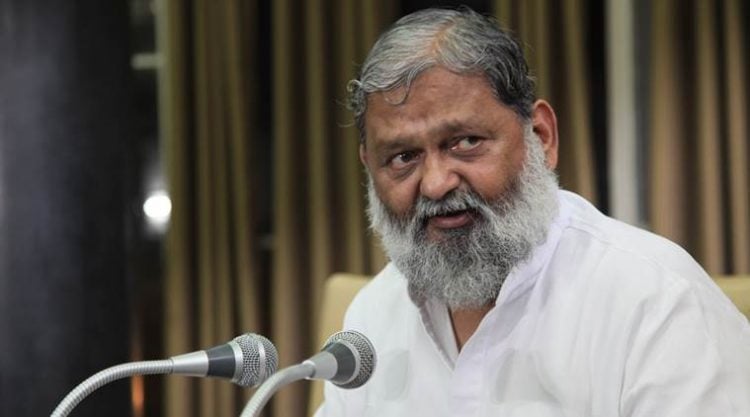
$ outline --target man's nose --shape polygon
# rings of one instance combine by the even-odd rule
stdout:
[[[451,165],[449,161],[446,161],[442,155],[430,155],[425,158],[420,186],[420,191],[421,195],[432,200],[440,200],[447,194],[458,187],[461,181],[460,177]]]

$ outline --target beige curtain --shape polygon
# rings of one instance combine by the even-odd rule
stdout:
[[[750,272],[750,186],[748,116],[750,53],[749,4],[743,0],[691,1],[666,0],[651,3],[649,86],[649,213],[652,230],[684,245],[711,274],[734,274]]]
[[[247,331],[261,332],[269,327],[260,321],[264,313],[259,310],[262,284],[257,272],[256,202],[253,197],[258,175],[253,147],[264,146],[252,133],[255,103],[247,98],[257,95],[254,63],[256,35],[252,21],[257,18],[253,2],[233,0],[198,0],[191,2],[165,1],[166,33],[165,68],[163,79],[161,124],[164,130],[166,163],[170,194],[173,204],[171,223],[167,238],[167,273],[165,283],[165,354],[171,355],[213,346]],[[236,416],[248,394],[223,381],[169,378],[165,381],[164,416]]]
[[[273,34],[275,41],[273,49],[274,145],[274,234],[272,336],[280,351],[281,362],[287,364],[298,362],[319,348],[314,340],[315,320],[323,280],[333,272],[373,273],[385,263],[372,235],[367,232],[363,186],[365,179],[358,158],[358,140],[351,116],[342,104],[346,95],[345,84],[355,76],[355,63],[361,63],[378,34],[394,17],[393,1],[359,0],[312,0],[303,2],[273,1]],[[277,416],[302,416],[307,403],[305,399],[309,384],[295,384],[278,393],[273,404]]]
[[[587,8],[584,0],[494,0],[493,4],[496,16],[503,26],[512,31],[526,47],[526,56],[531,70],[537,81],[537,96],[549,100],[556,112],[559,126],[560,148],[558,171],[562,187],[577,192],[596,204],[598,198],[595,183],[595,169],[592,136],[590,70],[586,63],[590,52],[586,46]]]
[[[380,31],[394,18],[393,2],[349,0],[273,1],[271,8],[272,62],[262,62],[258,51],[260,19],[257,2],[234,0],[196,0],[186,2],[166,1],[166,64],[162,121],[173,213],[167,239],[167,276],[165,284],[165,354],[172,355],[214,345],[249,330],[269,336],[280,352],[280,366],[291,366],[319,349],[314,330],[322,281],[334,272],[343,271],[372,274],[386,262],[374,238],[367,229],[363,183],[365,179],[357,157],[358,141],[351,117],[341,104],[346,96],[345,86]],[[237,416],[251,393],[221,381],[165,378],[165,416]],[[273,180],[273,233],[270,275],[260,274],[259,198],[258,188],[271,173]],[[296,383],[280,391],[267,409],[275,417],[306,416],[308,383]],[[271,66],[273,109],[272,140],[255,134],[259,111],[258,76],[262,65]],[[272,173],[262,172],[256,150],[273,146]]]
[[[281,366],[297,362],[317,350],[319,342],[313,338],[322,281],[334,271],[373,274],[386,262],[364,219],[363,172],[357,158],[357,138],[348,112],[342,107],[346,84],[381,30],[396,17],[394,0],[279,0],[271,3],[272,60],[264,63],[258,53],[260,19],[257,1],[223,0],[165,1],[167,24],[161,119],[173,212],[167,240],[167,273],[164,290],[165,355],[171,355],[210,346],[248,330],[268,335],[279,348]],[[649,109],[650,212],[653,229],[687,246],[712,273],[750,273],[750,207],[748,163],[748,5],[741,0],[711,2],[666,0],[648,4],[652,7]],[[583,0],[494,0],[496,15],[529,46],[528,58],[538,81],[539,96],[548,98],[559,113],[561,145],[560,173],[562,185],[596,201],[589,83]],[[165,378],[165,416],[236,416],[251,393],[221,381]],[[273,213],[271,274],[262,274],[259,228],[259,185],[266,182],[256,150],[273,146]],[[258,73],[265,64],[272,73],[272,139],[259,137],[254,128],[259,116]],[[297,383],[279,392],[269,410],[277,417],[305,416],[307,384]]]

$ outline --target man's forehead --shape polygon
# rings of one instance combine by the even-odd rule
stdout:
[[[393,124],[388,127],[380,125],[378,129],[373,129],[370,131],[373,144],[375,150],[382,150],[395,149],[415,146],[420,138],[427,137],[436,139],[476,130],[472,125],[471,120],[463,121],[455,120],[439,120],[435,125],[429,125],[426,123],[419,125],[413,125]]]
[[[417,76],[409,83],[390,89],[377,91],[367,94],[365,107],[367,111],[374,108],[378,111],[387,111],[397,112],[405,108],[415,109],[414,103],[424,106],[432,105],[442,107],[450,106],[453,102],[462,102],[466,104],[474,100],[483,99],[501,104],[491,84],[484,75],[476,72],[458,73],[438,66],[427,69]]]
[[[367,99],[377,96],[381,98],[388,103],[393,104],[402,104],[411,97],[421,94],[427,94],[454,93],[458,91],[465,93],[469,92],[476,93],[481,92],[485,94],[494,94],[492,87],[486,76],[480,72],[475,71],[460,73],[441,66],[436,66],[427,69],[416,75],[413,79],[406,83],[393,88],[378,91],[368,94]],[[457,84],[463,87],[471,87],[469,91],[465,88],[460,89],[456,89]]]
[[[501,108],[506,109],[505,113],[514,113],[511,109],[497,99],[485,78],[476,74],[458,74],[439,68],[434,68],[417,77],[408,89],[403,87],[387,91],[373,92],[367,96],[364,127],[368,138],[402,140],[421,135],[442,135],[457,131],[485,126],[496,121],[487,120],[490,114],[498,115],[491,110]]]

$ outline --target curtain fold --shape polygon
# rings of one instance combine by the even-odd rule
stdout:
[[[585,0],[494,0],[493,4],[496,16],[503,26],[511,30],[525,46],[525,53],[532,73],[536,80],[538,97],[549,101],[557,113],[560,141],[558,173],[562,187],[577,192],[593,202],[598,202],[594,154],[593,125],[591,104],[593,100],[591,89],[592,74],[589,66],[591,49],[586,41],[591,34],[587,32],[588,8]]]
[[[358,139],[350,112],[344,108],[345,88],[380,32],[397,17],[395,0],[276,0],[270,4],[270,21],[261,23],[258,1],[222,0],[164,1],[166,21],[161,124],[173,211],[167,239],[167,272],[164,291],[165,354],[171,355],[208,347],[248,330],[267,335],[280,350],[280,367],[296,363],[315,352],[322,341],[314,339],[322,281],[336,271],[373,275],[386,263],[377,239],[367,228],[364,172],[358,159]],[[748,5],[740,0],[714,2],[665,0],[648,4],[650,12],[648,82],[648,168],[651,181],[647,196],[653,229],[686,246],[713,273],[750,273],[750,192],[748,129]],[[528,45],[527,54],[541,97],[548,98],[558,112],[561,148],[559,172],[562,185],[597,203],[595,152],[593,71],[588,4],[585,0],[493,0],[497,17]],[[165,416],[236,416],[252,392],[217,381],[165,378]],[[276,395],[267,415],[294,417],[306,415],[308,383],[290,385]],[[271,76],[271,103],[263,103],[259,94],[262,70],[269,68]],[[260,215],[263,195],[271,195],[272,223],[264,226]],[[272,233],[270,258],[263,253],[261,232],[267,225]],[[270,136],[258,131],[261,114],[271,114]],[[260,42],[271,42],[270,61],[259,52]],[[269,26],[271,41],[259,37],[264,26]],[[271,184],[271,191],[261,189],[261,184]]]
[[[384,264],[382,255],[368,232],[364,209],[364,174],[358,160],[358,140],[351,116],[343,105],[346,96],[345,83],[356,76],[354,64],[360,63],[377,35],[392,18],[392,2],[341,0],[314,0],[304,3],[302,14],[287,0],[273,3],[273,31],[275,42],[273,47],[274,147],[274,239],[272,287],[272,335],[280,353],[281,362],[289,364],[301,361],[319,348],[314,330],[323,281],[334,272],[374,273]],[[308,384],[295,384],[276,394],[273,405],[276,416],[297,416],[305,413]]]
[[[645,196],[650,228],[687,248],[709,272],[716,274],[746,273],[750,268],[750,178],[748,172],[748,73],[750,36],[747,25],[749,4],[740,0],[688,1],[667,0],[633,5],[641,29],[636,32],[642,46],[648,50],[646,62],[633,64],[644,77],[648,91],[640,107],[645,116],[645,154],[648,182]],[[538,95],[549,100],[557,111],[560,130],[560,161],[558,169],[562,186],[600,203],[597,189],[595,120],[596,108],[592,107],[596,74],[591,66],[591,36],[602,36],[590,31],[590,3],[584,0],[494,0],[494,9],[498,18],[526,44],[527,59],[537,82]]]
[[[162,11],[163,21],[160,41],[166,66],[160,71],[160,127],[164,145],[164,157],[166,165],[168,187],[173,209],[170,218],[170,226],[166,238],[166,258],[164,291],[165,325],[164,342],[165,356],[189,351],[196,346],[192,341],[192,324],[194,320],[192,279],[188,279],[194,269],[192,263],[193,248],[187,242],[192,241],[191,214],[191,171],[190,150],[186,143],[190,129],[187,121],[189,116],[188,94],[186,87],[189,76],[186,70],[188,63],[185,10],[172,2],[166,2]],[[164,409],[165,416],[194,416],[192,402],[184,399],[194,398],[192,381],[180,378],[165,380]]]
[[[648,194],[650,223],[653,230],[681,244],[712,274],[737,274],[750,272],[750,221],[748,153],[748,66],[750,59],[749,35],[747,25],[742,24],[748,16],[748,4],[733,0],[710,2],[695,0],[690,2],[672,1],[654,2],[651,6],[650,36],[649,95],[648,144],[650,187]]]
[[[249,330],[267,335],[279,349],[281,367],[296,363],[316,352],[320,341],[313,340],[322,282],[335,271],[373,274],[384,265],[384,256],[366,224],[364,191],[365,177],[358,159],[358,141],[351,115],[343,106],[347,81],[355,77],[356,69],[378,34],[393,17],[393,2],[344,0],[274,1],[270,9],[271,61],[264,61],[259,51],[260,19],[257,2],[194,0],[190,2],[166,1],[167,29],[163,129],[173,214],[167,240],[167,276],[165,282],[165,347],[168,355],[205,348]],[[224,381],[168,379],[165,390],[165,416],[236,416],[252,391],[233,388]],[[272,180],[272,243],[269,274],[260,273],[262,260],[258,188],[268,176],[258,161],[259,147],[272,148]],[[269,409],[274,416],[305,416],[308,384],[292,384],[277,394]],[[254,128],[261,113],[257,83],[263,66],[270,67],[272,104],[271,137],[263,137]]]
[[[723,36],[725,43],[725,50],[723,61],[725,70],[724,74],[726,82],[722,91],[727,120],[728,154],[727,164],[729,175],[727,191],[729,200],[728,207],[729,214],[728,218],[730,241],[729,253],[731,266],[727,272],[736,273],[750,273],[750,138],[748,122],[750,111],[748,104],[750,100],[750,51],[748,45],[750,41],[750,33],[747,23],[750,19],[750,8],[743,0],[726,0],[724,7],[724,12],[721,18],[723,22]]]
[[[230,0],[165,3],[166,31],[165,67],[162,73],[163,92],[162,121],[169,191],[173,204],[173,213],[167,239],[167,275],[165,281],[165,354],[172,355],[209,347],[248,331],[263,333],[262,313],[259,309],[263,286],[257,270],[256,202],[251,199],[259,176],[252,148],[261,142],[249,129],[256,117],[250,97],[255,94],[255,77],[251,63],[256,52],[254,26],[247,24],[257,17],[253,3]],[[249,393],[223,381],[168,378],[165,382],[165,416],[236,416]]]
[[[273,2],[272,16],[273,56],[273,126],[274,136],[273,191],[274,235],[273,246],[272,305],[271,318],[272,340],[279,350],[281,366],[297,362],[310,352],[311,346],[309,328],[301,326],[300,320],[312,309],[311,298],[305,296],[311,287],[309,278],[310,262],[307,253],[309,204],[306,200],[307,162],[307,147],[303,138],[307,138],[309,133],[304,127],[305,122],[304,113],[305,87],[301,78],[304,74],[303,56],[297,52],[303,27],[300,14],[295,12],[291,0],[278,0]],[[272,405],[277,416],[300,416],[304,388],[301,384],[290,386],[275,396]]]

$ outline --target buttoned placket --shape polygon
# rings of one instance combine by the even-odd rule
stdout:
[[[489,349],[504,349],[508,342],[507,338],[514,324],[503,319],[504,311],[509,303],[532,289],[558,243],[563,229],[568,222],[569,210],[560,200],[559,213],[551,224],[545,242],[535,250],[530,260],[512,270],[500,290],[495,305],[481,321],[477,329],[458,354],[454,361],[440,342],[441,338],[436,331],[438,325],[435,320],[450,320],[449,313],[445,309],[445,315],[436,313],[436,306],[423,305],[419,307],[422,326],[446,367],[450,370],[452,391],[449,400],[449,415],[471,416],[478,412],[484,399],[483,385],[487,379],[486,357]],[[505,339],[499,341],[495,338],[499,335],[504,335]]]

